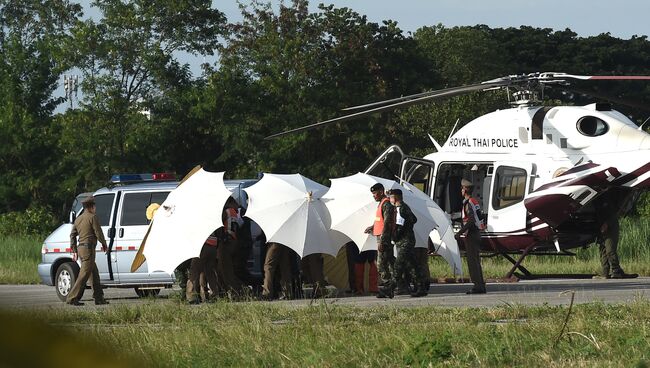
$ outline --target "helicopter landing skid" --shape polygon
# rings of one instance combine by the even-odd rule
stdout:
[[[544,252],[542,253],[531,253],[534,249],[536,245],[533,245],[526,247],[516,261],[510,254],[504,253],[497,253],[514,265],[507,273],[504,278],[506,280],[512,280],[513,278],[526,280],[559,278],[566,279],[589,279],[593,278],[594,274],[543,274],[537,275],[532,273],[522,265],[524,259],[530,254],[539,255],[568,256],[575,256],[575,253],[569,252],[565,250],[559,253]],[[516,272],[518,270],[521,272]]]

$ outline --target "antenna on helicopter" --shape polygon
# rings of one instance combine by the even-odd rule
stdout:
[[[438,152],[441,151],[441,147],[442,148],[433,137],[429,134],[428,135],[428,136],[431,141]]]
[[[644,130],[644,127],[646,123],[648,123],[649,120],[650,122],[650,117],[648,117],[638,128],[638,130]]]
[[[455,123],[451,130],[445,143],[446,145],[449,141],[449,140],[452,136],[453,135],[460,120],[460,118],[458,118]]]

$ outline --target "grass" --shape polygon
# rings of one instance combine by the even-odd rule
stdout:
[[[0,235],[0,284],[34,284],[40,282],[36,268],[41,259],[41,247],[44,236],[14,237]],[[626,218],[621,221],[621,235],[618,252],[622,266],[626,272],[650,276],[650,218]],[[598,246],[592,246],[585,249],[578,249],[576,257],[529,256],[524,262],[524,266],[532,272],[538,274],[581,274],[598,273],[600,269]],[[491,278],[504,276],[511,267],[511,263],[500,257],[482,259],[482,265],[485,276]],[[441,258],[437,257],[430,260],[431,277],[452,277],[449,266]],[[464,274],[468,275],[465,263]]]
[[[37,272],[37,266],[41,259],[41,246],[45,237],[41,236],[13,237],[0,235],[0,284],[36,284],[41,282]]]
[[[488,309],[420,307],[400,309],[392,307],[362,308],[318,303],[310,307],[288,307],[270,303],[234,303],[222,302],[194,307],[178,303],[150,302],[138,305],[111,306],[94,310],[65,308],[16,312],[0,312],[0,321],[5,327],[0,334],[0,354],[6,362],[19,355],[23,366],[38,366],[40,362],[57,362],[45,354],[57,354],[80,341],[90,347],[86,349],[76,348],[84,354],[74,360],[81,361],[90,353],[110,359],[94,359],[108,367],[115,361],[134,366],[211,366],[320,367],[395,366],[434,367],[481,366],[491,367],[514,366],[537,367],[617,367],[646,366],[650,358],[650,302],[640,299],[628,305],[587,304],[572,307],[564,333],[560,334],[569,307],[550,306],[530,307],[511,305]],[[22,333],[13,334],[12,325]]]

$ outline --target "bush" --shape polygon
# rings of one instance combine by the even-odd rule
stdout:
[[[23,212],[12,212],[0,214],[0,235],[10,236],[25,235],[46,235],[58,226],[59,222],[49,209],[42,207],[31,207]]]

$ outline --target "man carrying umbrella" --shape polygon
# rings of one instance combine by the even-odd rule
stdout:
[[[398,254],[395,262],[393,275],[389,286],[381,288],[378,297],[383,298],[387,297],[392,298],[394,295],[395,288],[397,288],[399,294],[408,294],[409,282],[412,278],[416,287],[424,283],[421,279],[421,273],[416,272],[417,266],[415,256],[415,233],[413,228],[417,220],[411,209],[403,200],[403,192],[399,189],[392,189],[390,192],[390,202],[395,208],[395,230],[393,234],[392,242],[397,249]],[[417,291],[413,296],[421,296]]]
[[[365,233],[372,234],[377,237],[378,259],[378,265],[381,281],[381,285],[388,285],[392,278],[395,259],[391,242],[391,234],[395,226],[393,219],[393,214],[394,208],[385,194],[384,187],[381,183],[375,183],[370,190],[376,202],[379,202],[376,212],[374,224],[365,229]]]

